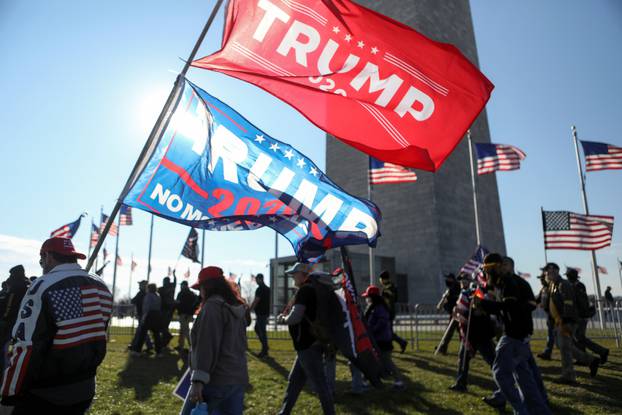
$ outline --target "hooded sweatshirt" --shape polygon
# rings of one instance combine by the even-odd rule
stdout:
[[[190,367],[192,371],[191,380],[213,385],[244,385],[248,383],[248,375],[246,355],[247,344],[246,333],[246,306],[241,304],[233,306],[226,303],[221,296],[213,295],[204,303],[197,319],[191,329],[191,342]]]

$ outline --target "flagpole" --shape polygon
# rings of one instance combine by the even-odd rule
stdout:
[[[618,267],[620,280],[621,287],[622,289],[622,260],[621,262],[619,258],[617,258],[618,263]]]
[[[205,239],[206,233],[205,229],[202,229],[202,238],[201,257],[201,269],[205,268],[204,267],[204,261],[205,243]]]
[[[89,227],[88,238],[89,236],[88,243],[88,253],[87,258],[90,257],[91,249],[91,237],[93,230],[94,223],[92,217],[92,225],[90,229]]]
[[[481,244],[480,232],[479,221],[478,208],[476,187],[475,174],[473,157],[472,142],[470,128],[467,133],[469,152],[470,164],[473,199],[476,233],[476,241],[478,246],[482,245]]]
[[[98,227],[98,241],[96,244],[98,243],[101,238],[101,223],[103,212],[103,205],[100,205],[100,223]],[[95,259],[95,270],[97,271],[99,267],[98,264],[99,264],[98,259],[98,255],[92,255]],[[89,262],[91,257],[89,253]],[[105,259],[104,258],[103,263],[105,263]],[[87,270],[89,269],[87,264]]]
[[[586,215],[589,215],[589,211],[585,187],[585,180],[581,163],[580,158],[577,133],[576,127],[573,125],[571,128],[575,149],[579,176],[584,210]],[[592,268],[596,289],[596,298],[598,309],[601,330],[604,328],[603,308],[601,302],[602,295],[597,263],[596,258],[595,250],[591,250],[592,260]]]
[[[541,213],[543,230],[543,234],[544,236],[545,228],[545,215],[542,205],[541,207]],[[548,258],[547,253],[546,242],[544,239],[544,252],[545,266],[548,262]]]
[[[164,106],[161,111],[139,156],[128,178],[124,187],[119,196],[98,242],[93,251],[93,255],[89,259],[86,268],[87,272],[92,266],[95,258],[98,254],[111,226],[119,211],[124,198],[134,183],[137,177],[144,167],[144,164],[155,148],[173,112],[173,104],[177,102],[180,97],[186,74],[197,52],[216,16],[218,11],[224,0],[217,0],[215,5],[184,66],[177,78]]]
[[[119,256],[118,254],[119,250],[120,228],[121,230],[120,216],[118,216],[117,219],[117,232],[116,239],[115,254],[115,258],[113,272],[112,296],[112,302],[114,306],[115,295],[116,283],[118,260]],[[107,222],[107,223],[111,222],[111,218]]]
[[[370,285],[376,285],[377,281],[377,279],[374,272],[374,252],[372,246],[368,247],[369,253],[369,265],[370,281]],[[369,161],[368,164],[368,200],[372,201],[372,187],[371,180],[369,176]]]
[[[130,299],[132,298],[131,294],[132,280],[134,268],[134,264],[133,251],[131,254],[130,270],[129,283],[128,295]]]
[[[150,280],[151,268],[152,247],[153,237],[154,217],[153,213],[151,217],[150,228],[149,242],[148,251],[148,261],[147,278],[147,282],[148,284]]]

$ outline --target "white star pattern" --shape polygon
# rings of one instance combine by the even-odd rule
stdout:
[[[379,50],[377,47],[372,47],[371,49],[371,53],[373,54],[377,54]]]
[[[275,153],[279,148],[279,147],[277,143],[274,143],[270,145],[270,150],[273,150]]]
[[[284,152],[284,157],[290,160],[293,158],[294,154],[292,150],[290,149]]]
[[[345,38],[343,39],[347,42],[350,42],[352,38],[353,37],[349,34],[346,34]]]
[[[261,144],[265,139],[263,135],[256,135],[256,139],[253,141],[259,142]]]
[[[317,177],[318,173],[317,169],[315,167],[311,167],[310,172],[310,174],[314,176],[315,177]]]
[[[339,27],[335,26],[334,26],[332,30],[333,30],[334,33],[339,33],[340,31]]]
[[[271,216],[269,219],[270,221],[274,223],[274,222],[278,221],[278,218],[274,216]]]
[[[363,48],[365,45],[366,44],[362,41],[358,41],[357,44],[357,45],[359,48]]]
[[[303,158],[299,158],[296,164],[297,164],[298,167],[303,168],[306,164],[306,163]]]

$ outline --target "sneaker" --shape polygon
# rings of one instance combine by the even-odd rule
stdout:
[[[446,347],[444,348],[436,348],[435,350],[435,354],[438,354],[447,355],[447,349]]]
[[[604,353],[600,355],[600,364],[603,365],[608,362],[609,350],[607,349]]]
[[[268,356],[268,352],[266,351],[262,351],[256,355],[258,356],[256,357],[260,358],[264,358]]]
[[[551,360],[551,355],[552,354],[543,352],[543,353],[536,354],[538,355],[536,356],[543,360]]]
[[[596,359],[593,359],[589,366],[590,370],[590,375],[591,377],[595,377],[597,374],[599,367],[600,363],[601,363],[599,358],[594,358]]]
[[[400,342],[400,349],[401,347],[400,353],[404,353],[407,347],[408,343],[408,342],[404,340]]]
[[[448,389],[457,392],[467,392],[467,388],[466,385],[460,383],[456,383],[448,387]]]
[[[505,402],[495,399],[497,398],[491,397],[483,397],[482,400],[484,403],[493,408],[499,410],[504,410],[505,406]]]

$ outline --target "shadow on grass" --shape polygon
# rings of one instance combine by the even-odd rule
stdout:
[[[340,407],[350,412],[359,415],[369,415],[376,414],[380,411],[396,415],[410,415],[415,411],[428,414],[451,415],[461,415],[463,412],[442,407],[421,396],[421,392],[426,389],[422,384],[405,379],[405,390],[395,391],[387,381],[382,388],[360,395],[353,395],[341,392],[349,389],[350,382],[338,381],[336,384],[337,396],[336,401],[337,413],[340,413]]]
[[[178,368],[179,355],[175,354],[166,354],[160,358],[142,357],[128,357],[125,367],[118,375],[118,384],[123,387],[128,388],[133,388],[135,392],[135,399],[139,401],[148,401],[152,396],[154,386],[163,381],[170,382],[172,377],[178,379],[185,373]]]
[[[285,379],[287,379],[289,374],[289,369],[283,366],[276,360],[271,356],[269,355],[265,357],[261,358],[255,354],[249,352],[247,355],[257,360],[257,361],[265,364],[280,375]]]

